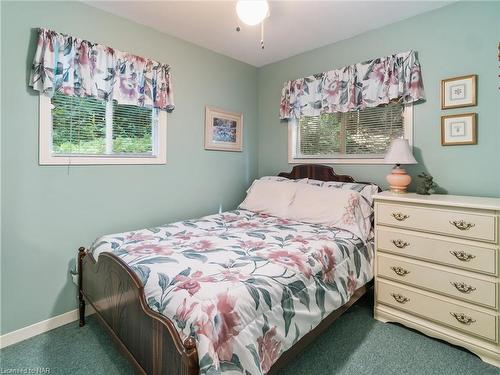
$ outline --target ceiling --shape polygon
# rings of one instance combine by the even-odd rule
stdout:
[[[259,67],[310,50],[377,28],[447,5],[451,1],[270,1],[270,15],[265,22],[265,50],[260,49],[260,26],[247,26],[241,23],[241,32],[235,32],[238,21],[235,10],[235,1],[86,1],[89,5],[123,17],[244,62]]]

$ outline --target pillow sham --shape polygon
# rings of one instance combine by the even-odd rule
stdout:
[[[371,228],[371,217],[373,210],[370,204],[363,198],[359,192],[346,189],[330,188],[326,189],[321,187],[303,184],[297,188],[293,201],[289,207],[287,213],[287,218],[298,221],[334,227],[351,232],[359,238],[366,242],[370,236]]]
[[[264,176],[259,179],[260,180],[267,180],[281,182],[301,183],[306,183],[308,180],[308,178],[298,179],[290,179],[285,177],[275,176]]]
[[[359,192],[367,201],[371,205],[373,205],[373,195],[377,193],[379,188],[376,184],[354,183],[350,183],[330,181],[323,181],[308,179],[306,182],[307,184],[326,188],[336,188],[348,190],[353,190]]]
[[[244,201],[239,206],[239,208],[251,211],[258,213],[262,213],[282,218],[285,218],[287,214],[288,208],[293,200],[297,189],[297,184],[291,183],[283,183],[282,181],[260,180],[255,180],[252,185],[247,191],[247,195]]]

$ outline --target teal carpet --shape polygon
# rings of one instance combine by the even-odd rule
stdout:
[[[428,337],[395,324],[385,324],[375,321],[372,317],[372,300],[373,296],[370,294],[363,298],[338,320],[296,359],[278,374],[308,375],[337,374],[370,375],[374,374],[389,375],[417,374],[462,375],[476,374],[481,375],[500,374],[500,370],[483,362],[474,355],[462,349]],[[49,332],[6,348],[0,351],[0,374],[8,373],[10,369],[23,369],[50,368],[50,374],[132,374],[133,370],[127,361],[115,348],[113,342],[95,318],[89,317],[85,327],[79,328],[77,323],[72,323]]]

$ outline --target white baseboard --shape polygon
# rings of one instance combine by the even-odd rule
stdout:
[[[78,309],[76,309],[62,314],[37,323],[31,325],[8,333],[0,336],[0,349],[4,348],[11,345],[59,327],[66,324],[73,322],[79,319]],[[86,304],[86,316],[94,313],[94,309],[88,304]]]

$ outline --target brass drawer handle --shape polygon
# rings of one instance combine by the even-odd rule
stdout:
[[[462,313],[458,313],[450,312],[451,315],[459,322],[465,325],[471,325],[471,324],[476,322],[476,320],[471,317],[466,315]]]
[[[397,266],[394,266],[390,268],[398,275],[403,277],[410,273],[411,272],[401,267]]]
[[[450,221],[450,223],[458,229],[463,231],[468,230],[476,226],[474,225],[476,224],[466,222],[463,220],[457,220],[455,221]]]
[[[462,282],[451,282],[452,285],[460,292],[465,294],[469,294],[472,292],[476,290],[476,288],[472,286],[466,284]]]
[[[397,240],[392,240],[391,242],[398,248],[403,249],[411,244],[409,244],[409,243],[399,239]]]
[[[391,295],[395,300],[397,302],[401,304],[404,304],[410,301],[410,299],[400,294],[391,293]]]
[[[394,212],[396,213],[392,213],[392,215],[395,219],[399,221],[403,221],[410,217],[409,216],[409,215],[404,214],[400,212]]]
[[[476,256],[465,252],[466,251],[459,250],[461,251],[450,251],[451,254],[455,256],[458,260],[466,262],[468,262],[473,259],[477,257]]]

